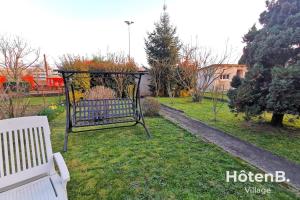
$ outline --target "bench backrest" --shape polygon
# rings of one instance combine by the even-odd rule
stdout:
[[[32,178],[51,173],[54,169],[53,165],[52,150],[50,140],[50,131],[47,117],[43,116],[32,116],[30,117],[24,117],[0,120],[0,189],[12,185],[22,182]]]
[[[75,126],[81,123],[88,125],[101,125],[110,124],[117,120],[121,123],[122,117],[127,123],[126,119],[130,117],[134,118],[136,113],[135,112],[136,108],[134,106],[134,102],[129,98],[113,98],[109,99],[85,100],[81,100],[76,103],[73,108],[74,113],[72,122]]]

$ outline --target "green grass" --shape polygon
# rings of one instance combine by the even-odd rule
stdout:
[[[46,106],[51,104],[55,104],[60,100],[58,99],[62,99],[65,97],[59,96],[52,96],[48,97],[28,97],[29,100],[30,98],[30,105],[33,106],[43,106],[45,101]]]
[[[218,93],[217,98],[221,99],[228,100],[228,97],[226,92],[222,93],[224,94],[219,94]],[[205,92],[204,95],[206,97],[212,98],[213,94],[210,92]]]
[[[64,97],[62,96],[53,96],[49,97],[26,97],[26,103],[28,98],[29,102],[29,104],[26,110],[26,115],[30,116],[33,115],[47,115],[49,118],[51,120],[57,116],[57,114],[62,113],[60,112],[53,112],[54,110],[49,108],[50,105],[57,105],[61,103],[64,99]],[[60,109],[55,109],[55,111],[62,110],[63,112],[64,108]]]
[[[281,185],[273,183],[226,183],[225,178],[225,171],[242,170],[256,172],[257,170],[238,159],[233,157],[211,144],[206,143],[173,124],[162,118],[145,118],[152,134],[152,139],[148,140],[142,126],[74,133],[69,136],[69,151],[63,154],[70,172],[71,180],[68,184],[68,194],[70,200],[121,199],[209,199],[300,199],[295,194]],[[62,150],[65,122],[63,113],[51,123],[52,134],[51,136],[54,152]],[[271,188],[271,194],[247,194],[244,188],[249,186],[260,188]]]
[[[51,121],[55,119],[59,114],[64,112],[65,111],[65,107],[60,105],[56,106],[56,105],[54,106],[50,106],[42,110],[38,113],[36,114],[42,116],[47,116],[49,122],[50,121]]]
[[[213,122],[212,104],[210,100],[205,100],[200,103],[193,103],[190,98],[175,98],[171,100],[168,98],[159,98],[160,102],[170,106],[184,111],[188,116],[202,121],[208,124],[235,136],[252,143],[258,146],[273,152],[290,160],[295,162],[300,163],[300,120],[296,120],[293,124],[287,121],[292,116],[286,116],[284,119],[285,128],[272,128],[269,124],[261,122],[257,118],[250,122],[245,122],[242,115],[236,117],[230,110],[225,102],[217,117],[217,122]],[[270,121],[271,115],[266,113],[263,117],[265,121]]]

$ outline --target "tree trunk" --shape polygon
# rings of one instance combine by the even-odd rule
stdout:
[[[192,101],[195,102],[201,102],[203,98],[203,96],[202,95],[198,93],[194,93],[193,95],[192,93]]]
[[[283,120],[284,114],[281,114],[273,113],[271,121],[271,125],[274,126],[283,126]]]

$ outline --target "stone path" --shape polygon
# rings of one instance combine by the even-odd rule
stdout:
[[[286,177],[291,180],[288,184],[299,190],[300,190],[300,165],[294,163],[282,157],[275,155],[269,151],[260,148],[252,144],[225,133],[217,129],[211,127],[201,122],[188,117],[181,111],[162,105],[161,108],[161,115],[173,122],[177,124],[188,131],[193,134],[198,135],[203,139],[210,142],[215,144],[231,154],[244,160],[265,172],[275,174],[275,171],[283,171],[286,173]]]

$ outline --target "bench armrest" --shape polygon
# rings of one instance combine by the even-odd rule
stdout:
[[[54,153],[53,156],[55,162],[57,166],[61,177],[64,185],[66,188],[67,183],[70,179],[70,177],[68,169],[64,160],[61,154],[62,153]]]

